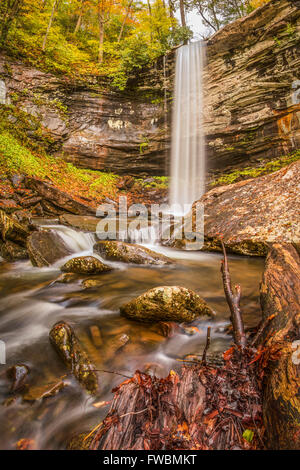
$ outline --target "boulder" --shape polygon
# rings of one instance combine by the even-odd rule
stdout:
[[[239,254],[255,256],[263,256],[267,254],[269,244],[275,242],[286,242],[299,243],[300,237],[299,195],[300,175],[300,160],[274,173],[253,179],[213,189],[205,194],[198,202],[204,204],[204,243],[203,250],[214,251],[221,251],[220,239],[222,238],[228,251]],[[186,240],[176,240],[175,232],[167,244],[178,248],[185,247]],[[195,219],[195,203],[189,217]]]
[[[60,259],[72,254],[72,250],[68,247],[64,241],[55,231],[51,230],[43,230],[34,232],[28,237],[27,244],[28,253],[31,261],[33,265],[38,267],[49,266],[51,265]]]
[[[98,380],[95,368],[92,364],[87,354],[82,347],[70,325],[62,321],[55,324],[52,328],[49,334],[50,341],[65,364],[72,372],[76,378],[89,393],[96,393],[98,389]]]
[[[96,258],[91,256],[85,256],[83,257],[79,257],[73,258],[68,261],[61,267],[61,271],[68,273],[85,274],[98,274],[108,272],[112,270],[112,268],[106,265]]]
[[[127,304],[121,307],[120,311],[122,315],[130,319],[143,322],[159,322],[163,321],[182,322],[192,322],[198,317],[203,315],[214,316],[213,311],[201,297],[191,290],[183,287],[171,286],[153,288]]]
[[[60,221],[61,224],[70,226],[79,230],[87,232],[96,232],[97,226],[100,220],[99,218],[91,216],[77,215],[64,213],[59,217]]]
[[[300,323],[300,247],[285,243],[274,243],[269,251],[260,290],[263,322],[267,321],[260,347],[269,352],[269,360],[268,367],[265,373],[263,392],[263,414],[266,433],[266,445],[269,450],[300,450],[300,396],[299,392],[300,354],[300,343],[299,339]]]
[[[0,239],[0,254],[5,260],[10,261],[17,261],[21,260],[28,259],[28,253],[26,248],[15,243],[11,241],[6,241],[4,244]]]
[[[15,217],[7,215],[4,211],[0,210],[0,237],[3,242],[12,241],[22,246],[26,246],[26,240],[30,232],[28,227],[23,224],[19,223]]]
[[[85,215],[89,214],[94,215],[95,213],[95,209],[88,205],[78,201],[72,198],[69,194],[62,191],[57,188],[51,184],[34,178],[28,178],[27,176],[25,183],[27,188],[31,189],[36,193],[44,200],[53,207],[53,209],[57,208],[58,212],[64,211],[69,212],[74,214]]]
[[[21,207],[12,199],[0,199],[0,210],[2,210],[7,213],[10,214],[16,211],[21,209]]]
[[[87,289],[91,288],[95,288],[99,287],[103,285],[103,280],[97,279],[84,279],[82,283],[83,287]]]
[[[155,252],[145,247],[135,244],[128,243],[119,241],[98,241],[94,246],[94,252],[100,254],[104,258],[108,260],[115,261],[120,261],[126,263],[140,264],[151,265],[164,265],[171,264],[172,260],[161,254]]]

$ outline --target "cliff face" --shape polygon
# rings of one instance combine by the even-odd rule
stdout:
[[[300,0],[273,0],[247,17],[227,26],[208,41],[207,50],[207,63],[204,76],[205,90],[204,120],[207,139],[208,168],[216,173],[232,168],[249,165],[260,158],[272,158],[300,148]],[[153,70],[145,71],[131,81],[126,92],[112,92],[107,85],[92,77],[84,83],[73,83],[33,69],[6,57],[0,56],[0,103],[16,101],[21,108],[39,117],[46,130],[50,131],[54,142],[49,150],[64,155],[65,159],[85,168],[113,171],[117,173],[158,175],[166,173],[170,142],[170,122],[171,100],[165,100],[165,91],[169,97],[172,89],[174,54],[170,54],[165,68],[162,59]]]
[[[64,156],[64,158],[80,167],[124,173],[160,175],[165,173],[165,165],[168,146],[164,85],[166,78],[163,74],[163,65],[159,63],[157,67],[142,74],[136,79],[132,79],[126,92],[111,91],[108,84],[93,77],[82,83],[72,83],[26,66],[7,57],[0,56],[0,104],[16,103],[21,109],[40,118],[42,125],[55,142],[49,150]]]
[[[300,1],[273,0],[247,17],[227,26],[209,40],[207,49],[208,61],[205,74],[205,130],[207,137],[207,146],[209,167],[219,170],[239,166],[245,166],[259,158],[272,158],[300,148]]]

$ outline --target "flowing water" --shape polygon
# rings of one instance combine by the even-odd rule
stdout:
[[[203,117],[202,112],[202,76],[205,53],[205,45],[200,41],[183,46],[177,50],[173,115],[172,130],[171,161],[171,180],[169,201],[171,205],[175,205],[179,207],[175,212],[187,212],[191,204],[195,201],[200,198],[204,191],[205,185],[205,159],[204,136],[202,122]]]
[[[66,379],[68,385],[55,396],[32,402],[24,400],[20,395],[9,405],[9,386],[4,372],[10,366],[17,363],[25,363],[32,369],[28,378],[29,389],[57,381],[68,372],[49,342],[48,334],[54,323],[62,319],[70,323],[95,365],[96,369],[114,371],[127,375],[133,374],[135,370],[149,371],[159,376],[166,376],[170,369],[178,370],[186,354],[202,354],[205,342],[207,326],[212,326],[212,336],[211,353],[223,351],[230,345],[231,338],[224,329],[229,323],[229,311],[224,297],[220,271],[220,255],[195,252],[183,252],[154,246],[156,250],[161,251],[175,260],[174,266],[160,267],[148,267],[111,263],[117,269],[100,276],[87,276],[98,280],[98,286],[86,289],[82,282],[88,278],[80,275],[70,284],[54,282],[60,275],[59,267],[64,260],[49,268],[35,268],[27,261],[8,264],[0,262],[0,339],[6,343],[7,365],[0,365],[0,401],[7,404],[0,407],[1,449],[13,449],[20,438],[34,439],[38,449],[63,449],[73,434],[89,430],[99,423],[108,411],[107,405],[97,409],[93,404],[112,400],[111,389],[125,379],[113,373],[98,372],[101,388],[98,397],[90,397],[70,374]],[[121,317],[118,310],[121,305],[149,289],[159,285],[179,285],[192,289],[205,298],[216,313],[214,320],[200,319],[192,324],[199,329],[182,328],[167,340],[154,326],[140,324]],[[243,257],[229,257],[233,282],[241,282],[243,293],[242,307],[247,325],[254,326],[260,319],[258,298],[259,284],[263,267],[263,260]],[[74,252],[82,254],[91,254],[95,236],[78,232],[62,226],[50,227],[57,230]],[[100,332],[102,344],[97,343],[92,333],[96,326]],[[120,340],[125,334],[130,340],[120,348]]]

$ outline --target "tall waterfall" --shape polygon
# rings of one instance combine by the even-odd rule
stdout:
[[[205,47],[203,42],[199,41],[183,46],[177,50],[175,84],[172,130],[171,161],[171,180],[169,202],[172,205],[181,205],[176,212],[185,212],[184,209],[188,210],[193,202],[201,197],[204,191],[205,183],[205,157],[204,136],[202,122],[202,100],[202,80],[205,51]]]

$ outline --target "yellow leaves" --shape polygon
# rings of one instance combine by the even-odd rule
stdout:
[[[271,0],[252,0],[250,3],[250,4],[253,8],[257,8],[269,2]]]

